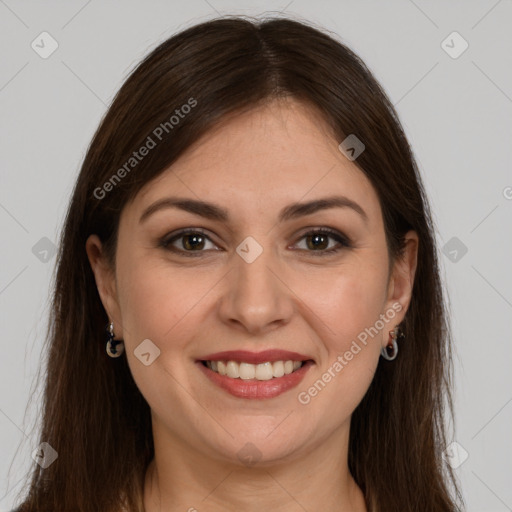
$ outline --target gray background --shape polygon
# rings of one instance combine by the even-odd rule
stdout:
[[[1,340],[0,377],[0,511],[10,510],[21,484],[20,478],[33,462],[31,455],[38,443],[33,430],[41,389],[34,386],[48,315],[48,290],[55,260],[52,251],[81,161],[94,131],[114,95],[131,69],[157,44],[180,29],[221,14],[261,14],[270,10],[313,21],[332,31],[363,58],[395,104],[418,161],[433,208],[444,278],[450,297],[456,352],[456,441],[462,447],[446,457],[457,469],[469,511],[512,511],[512,339],[512,236],[512,174],[510,170],[512,131],[511,1],[428,2],[417,0],[371,1],[279,1],[191,0],[186,2],[140,1],[47,1],[43,3],[0,0],[0,32],[2,64],[0,71],[1,186],[0,191],[1,260],[0,281]],[[46,31],[58,42],[58,49],[45,60],[31,48],[31,43],[50,48],[49,38],[41,43],[41,32]],[[455,59],[444,50],[458,53],[462,48],[461,41],[448,36],[456,30],[470,46]]]

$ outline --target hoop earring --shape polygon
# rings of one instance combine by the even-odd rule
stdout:
[[[106,345],[106,351],[108,355],[112,358],[116,358],[122,355],[124,351],[124,342],[121,340],[114,340],[114,325],[111,321],[108,328],[108,339]]]
[[[381,349],[381,356],[385,359],[389,361],[393,360],[397,357],[398,351],[397,337],[404,338],[404,334],[400,331],[400,327],[397,325],[393,331],[390,331],[390,340],[387,346]]]

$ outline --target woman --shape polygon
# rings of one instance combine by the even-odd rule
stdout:
[[[394,109],[371,73],[353,52],[325,33],[306,24],[282,18],[257,22],[239,18],[224,18],[197,25],[170,38],[148,55],[122,86],[93,139],[76,184],[63,231],[55,285],[40,452],[21,511],[206,511],[255,510],[404,511],[456,511],[461,497],[452,473],[440,457],[446,445],[444,403],[451,413],[450,376],[450,340],[429,209],[417,167]]]

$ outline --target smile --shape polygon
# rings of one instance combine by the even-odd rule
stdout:
[[[227,361],[209,361],[203,362],[207,367],[218,374],[234,379],[239,379],[246,380],[255,379],[261,381],[265,381],[276,378],[279,378],[292,373],[302,367],[303,361],[295,361],[289,360],[285,361],[281,361],[267,362],[257,364],[253,364],[245,362]]]
[[[253,399],[268,399],[276,397],[299,385],[309,370],[315,363],[313,359],[308,356],[292,352],[280,350],[268,350],[263,352],[255,353],[247,351],[230,351],[211,354],[195,361],[196,365],[215,387],[238,398]]]

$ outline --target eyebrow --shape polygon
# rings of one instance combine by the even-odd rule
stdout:
[[[143,222],[154,213],[163,209],[173,208],[180,209],[205,218],[217,221],[228,222],[229,218],[228,210],[216,204],[204,201],[192,199],[175,197],[166,197],[155,202],[145,209],[140,218],[139,223]],[[302,203],[293,203],[282,209],[278,217],[280,222],[294,219],[304,216],[312,214],[325,209],[336,208],[349,208],[358,213],[366,223],[368,220],[368,216],[361,206],[352,200],[344,196],[331,196]]]

